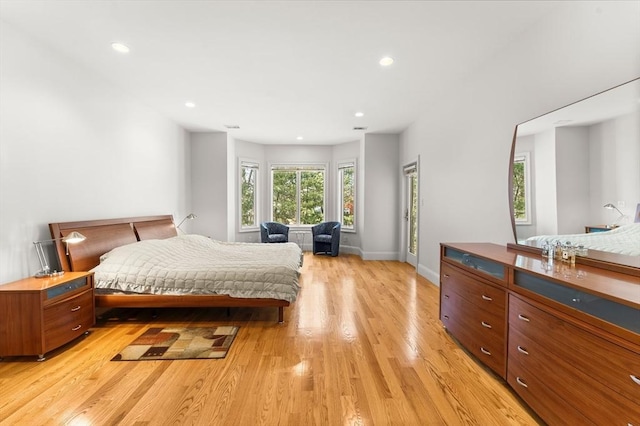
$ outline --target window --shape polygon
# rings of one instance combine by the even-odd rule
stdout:
[[[530,209],[530,170],[529,153],[528,153],[517,154],[514,156],[512,181],[513,183],[513,195],[514,217],[517,224],[531,224]]]
[[[313,225],[324,221],[325,189],[325,166],[321,165],[273,165],[271,169],[272,175],[272,220],[289,225]]]
[[[342,224],[342,228],[347,229],[355,230],[355,162],[347,162],[338,165],[339,201],[339,220]]]
[[[259,164],[257,163],[240,160],[240,210],[241,214],[240,229],[256,228],[258,226],[257,221],[257,216],[258,196],[257,196]]]

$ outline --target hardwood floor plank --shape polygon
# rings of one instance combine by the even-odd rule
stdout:
[[[285,324],[277,324],[277,309],[234,308],[227,316],[227,309],[160,309],[124,310],[106,311],[88,335],[47,355],[45,362],[35,362],[35,358],[8,358],[0,362],[0,425],[46,424],[143,425],[171,424],[218,425],[520,425],[539,425],[539,421],[502,382],[457,345],[438,320],[438,288],[417,274],[407,263],[361,260],[358,256],[316,256],[306,253],[300,281],[302,289],[296,302],[285,310]],[[149,327],[190,326],[234,325],[241,327],[225,360],[202,360],[117,362],[110,359]]]

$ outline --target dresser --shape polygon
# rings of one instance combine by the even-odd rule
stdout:
[[[640,279],[636,276],[604,270],[591,266],[566,264],[545,259],[530,253],[519,252],[500,245],[477,243],[441,244],[440,318],[447,331],[479,361],[495,372],[549,425],[575,424],[588,425],[640,425]]]
[[[29,278],[6,284],[0,286],[0,310],[2,317],[0,324],[0,357],[36,355],[39,361],[45,360],[45,354],[69,342],[83,334],[95,323],[95,314],[93,272],[68,272],[61,276],[42,278]]]

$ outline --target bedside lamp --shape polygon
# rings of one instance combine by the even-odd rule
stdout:
[[[608,203],[603,206],[603,207],[610,210],[614,210],[614,209],[621,215],[615,220],[617,221],[614,221],[612,226],[617,225],[617,224],[621,219],[625,217],[625,215],[614,205],[610,203]]]
[[[57,271],[51,272],[47,258],[42,246],[43,243],[51,242],[61,240],[65,243],[67,256],[69,254],[68,249],[68,244],[75,244],[83,241],[87,238],[76,230],[63,237],[33,242],[42,269],[34,275],[39,278],[64,275],[64,271]]]
[[[198,217],[194,214],[192,213],[187,216],[178,224],[176,228],[181,230],[180,227],[186,220],[191,220],[196,218]]]

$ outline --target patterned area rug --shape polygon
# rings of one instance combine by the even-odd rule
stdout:
[[[158,328],[151,328],[135,340],[114,357],[112,361],[159,360],[198,359],[220,359],[225,357],[240,327],[232,326],[221,326],[209,328],[176,327]]]

